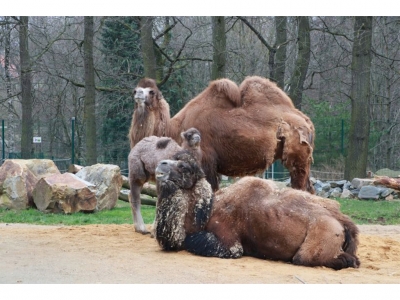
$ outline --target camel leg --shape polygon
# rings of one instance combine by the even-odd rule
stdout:
[[[343,252],[342,247],[343,246],[345,237],[344,228],[336,219],[330,216],[322,216],[311,225],[307,232],[307,235],[303,243],[298,251],[294,256],[292,262],[297,265],[312,266],[326,266],[338,270],[350,267],[357,268],[360,264],[357,257],[348,253]]]
[[[132,215],[134,224],[135,231],[143,234],[147,234],[149,233],[147,230],[141,214],[140,208],[141,204],[140,193],[143,185],[141,185],[135,182],[130,182],[130,195],[129,199],[132,211]]]
[[[291,179],[291,187],[295,189],[307,191],[311,193],[311,194],[315,194],[315,190],[313,186],[310,181],[310,170],[312,159],[312,147],[308,143],[304,142],[300,142],[297,138],[292,136],[286,139],[284,143],[282,157],[282,161],[284,165],[289,171]]]
[[[205,231],[201,231],[186,236],[185,241],[185,246],[187,251],[197,255],[210,257],[231,258],[239,258],[243,256],[243,247],[239,241],[232,241],[226,240],[222,241],[212,232]]]

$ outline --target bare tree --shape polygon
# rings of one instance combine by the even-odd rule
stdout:
[[[371,67],[372,21],[372,17],[355,17],[354,30],[354,40],[352,56],[352,74],[351,103],[351,120],[349,138],[349,147],[346,159],[344,178],[350,180],[356,177],[365,177],[366,173],[368,153],[368,147],[370,128],[370,75]]]
[[[213,48],[213,57],[212,72],[211,79],[214,80],[220,78],[224,78],[226,75],[226,43],[225,22],[225,18],[222,16],[211,16],[212,22],[212,26]]]
[[[153,28],[153,23],[154,17],[140,17],[141,31],[141,44],[142,48],[141,49],[144,67],[144,76],[155,79],[156,81],[160,81],[161,79],[157,77],[156,69],[157,69],[155,52],[153,42],[152,32]]]
[[[284,88],[285,84],[285,71],[286,67],[285,66],[287,58],[286,53],[287,30],[286,26],[287,22],[287,17],[283,16],[275,17],[276,41],[275,45],[276,53],[276,58],[275,62],[276,66],[272,77],[277,83],[279,87]]]
[[[97,163],[97,144],[96,142],[97,138],[96,129],[96,116],[95,93],[94,68],[93,57],[93,38],[94,34],[93,25],[93,17],[87,16],[89,17],[84,17],[84,58],[85,80],[85,92],[84,115],[85,126],[86,144],[86,164],[91,165]]]
[[[296,108],[301,109],[303,92],[305,79],[307,74],[310,57],[310,50],[311,46],[310,37],[310,28],[309,21],[307,16],[299,16],[298,19],[298,52],[293,75],[292,76],[290,82],[290,88],[289,95],[293,102]]]
[[[19,30],[20,53],[21,75],[22,118],[21,151],[21,158],[26,159],[31,157],[33,138],[33,131],[32,110],[33,106],[32,99],[32,72],[29,52],[28,39],[29,41],[28,29],[29,17],[23,16],[20,17]]]

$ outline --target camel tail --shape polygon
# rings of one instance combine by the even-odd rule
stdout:
[[[221,242],[213,233],[205,231],[201,231],[196,233],[189,235],[185,238],[185,247],[187,251],[197,255],[211,257],[229,258],[232,257],[231,253]]]
[[[209,86],[210,89],[213,93],[218,94],[222,94],[226,96],[232,104],[236,107],[238,107],[242,105],[242,101],[240,91],[238,86],[232,81],[228,79],[224,78],[223,79],[219,79],[211,82]]]

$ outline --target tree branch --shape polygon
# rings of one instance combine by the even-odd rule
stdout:
[[[269,51],[276,52],[276,49],[269,45],[268,43],[256,29],[248,22],[246,18],[238,16],[237,18],[238,18],[252,30],[256,35],[262,43],[263,44],[266,46]]]

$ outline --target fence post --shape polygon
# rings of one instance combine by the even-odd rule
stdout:
[[[342,119],[341,122],[341,152],[343,156],[344,154],[344,119]]]
[[[72,143],[71,150],[71,164],[74,164],[74,156],[75,158],[74,149],[74,141],[75,131],[74,127],[75,123],[75,117],[72,117],[71,120],[72,133],[71,134],[71,145]]]
[[[4,162],[5,158],[5,138],[4,119],[2,121],[2,159]]]

